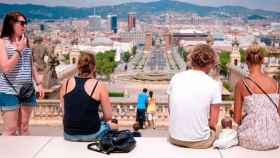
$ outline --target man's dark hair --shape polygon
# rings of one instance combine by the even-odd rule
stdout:
[[[148,91],[147,88],[144,88],[143,91],[145,93]]]

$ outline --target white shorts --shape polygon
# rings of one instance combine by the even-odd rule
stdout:
[[[149,121],[157,119],[156,118],[156,117],[154,113],[148,113],[148,119]]]

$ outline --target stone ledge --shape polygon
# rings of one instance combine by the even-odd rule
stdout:
[[[72,142],[66,141],[61,137],[47,137],[25,136],[8,136],[4,137],[0,137],[0,149],[1,157],[32,157],[41,158],[58,157],[77,158],[75,157],[90,158],[94,157],[97,158],[104,158],[108,157],[119,158],[141,158],[146,157],[151,158],[164,157],[187,158],[185,157],[202,158],[206,157],[213,158],[237,158],[246,158],[250,157],[255,158],[278,158],[280,154],[280,149],[268,151],[258,151],[248,150],[237,146],[226,150],[217,150],[212,148],[208,149],[195,149],[183,148],[172,145],[166,140],[168,139],[163,137],[157,138],[150,138],[146,137],[136,138],[137,142],[136,148],[129,153],[114,153],[110,155],[103,154],[96,152],[88,150],[87,147],[88,142]]]

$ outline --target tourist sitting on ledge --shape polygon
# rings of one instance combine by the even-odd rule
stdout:
[[[279,90],[278,83],[274,80],[268,76],[263,73],[261,69],[264,59],[263,49],[257,44],[254,44],[246,50],[246,62],[248,66],[249,70],[249,75],[238,82],[235,89],[234,118],[236,122],[240,125],[237,132],[238,133],[239,145],[246,148],[256,150],[266,150],[278,148],[280,144],[280,121]]]
[[[102,82],[95,79],[96,66],[95,63],[95,55],[88,53],[82,53],[79,58],[77,66],[78,71],[79,75],[64,82],[60,93],[61,103],[64,114],[63,118],[64,132],[64,139],[71,141],[93,141],[103,136],[110,128],[108,124],[104,121],[110,121],[112,118],[112,107],[108,96],[108,92],[106,87]],[[103,114],[103,118],[100,118],[98,112],[100,103]]]
[[[219,103],[221,103],[221,89],[217,81],[213,80],[208,74],[210,70],[214,67],[216,60],[216,55],[213,49],[204,43],[199,45],[195,46],[190,54],[190,60],[192,68],[186,71],[176,74],[172,79],[168,88],[167,92],[169,95],[169,130],[170,142],[173,144],[184,147],[202,149],[211,147],[215,139],[215,128],[217,123],[219,111]]]

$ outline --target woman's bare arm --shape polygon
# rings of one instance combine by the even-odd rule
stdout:
[[[112,118],[112,106],[108,95],[108,91],[106,86],[101,82],[97,83],[99,84],[100,90],[100,98],[103,114],[103,119],[106,121],[110,121]]]
[[[240,81],[236,84],[234,94],[234,120],[237,124],[241,124],[242,114],[242,105],[243,99],[241,98],[243,98],[241,93],[242,85],[242,81]]]
[[[12,57],[11,56],[9,60],[8,57],[5,47],[4,40],[2,39],[0,39],[0,67],[2,71],[2,72],[7,73],[9,73],[13,67],[17,64],[17,62],[20,57],[20,53],[15,53]]]

